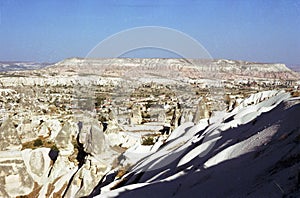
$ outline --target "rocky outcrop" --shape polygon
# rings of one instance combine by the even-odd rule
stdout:
[[[75,127],[71,127],[73,126],[67,121],[65,121],[62,127],[62,128],[57,135],[54,140],[57,148],[65,155],[70,155],[73,153],[74,149],[74,139],[76,139],[78,131],[77,131]]]
[[[34,187],[34,181],[27,171],[22,156],[21,152],[19,151],[9,150],[11,151],[0,151],[0,179],[1,183],[0,188],[0,196],[3,197],[14,197],[22,195],[26,195],[33,191]]]
[[[96,158],[92,156],[88,156],[85,161],[83,165],[77,172],[73,177],[71,184],[66,194],[67,197],[82,197],[87,196],[92,193],[92,192],[97,185],[99,183],[94,181],[100,181],[103,177],[111,168],[111,167],[109,163],[113,162],[111,160],[107,161],[100,161],[96,159]]]
[[[16,129],[12,120],[8,118],[2,124],[0,128],[1,133],[0,134],[1,143],[0,146],[0,151],[13,150],[20,150],[21,148],[21,142]]]
[[[204,97],[205,98],[201,98],[196,108],[197,108],[193,120],[194,123],[198,123],[201,119],[209,118],[210,117],[210,113],[209,108],[207,104],[208,102],[206,98]]]
[[[22,151],[22,157],[26,167],[26,169],[29,174],[34,181],[39,185],[43,185],[47,182],[49,173],[50,173],[51,167],[51,159],[49,155],[50,149],[48,148],[39,148],[34,150],[30,149],[26,149]]]
[[[79,123],[79,130],[78,143],[82,144],[83,150],[81,154],[86,155],[82,164],[79,169],[74,175],[69,187],[66,192],[66,196],[71,197],[82,197],[91,194],[94,189],[98,183],[94,181],[100,181],[107,171],[111,170],[111,166],[118,155],[118,153],[114,152],[109,146],[107,142],[103,133],[103,128],[97,120],[90,119],[92,120],[85,120]]]
[[[99,124],[97,120],[93,120],[91,121],[85,121],[80,123],[79,142],[79,143],[83,144],[83,147],[85,152],[93,155],[96,156],[102,153],[106,145],[105,144],[105,139],[103,133],[103,129],[102,125]]]
[[[130,119],[130,124],[134,125],[141,124],[142,120],[141,107],[138,105],[133,105]]]

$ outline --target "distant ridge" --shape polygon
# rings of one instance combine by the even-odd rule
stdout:
[[[85,74],[89,74],[111,76],[129,76],[137,74],[140,75],[148,75],[144,73],[151,73],[154,75],[165,75],[167,76],[171,73],[177,72],[182,76],[190,78],[195,78],[212,77],[223,79],[229,79],[237,77],[244,78],[249,78],[254,77],[258,78],[281,79],[299,79],[299,74],[288,68],[285,64],[275,63],[258,63],[252,62],[221,59],[208,60],[196,59],[188,59],[178,58],[174,59],[162,58],[107,58],[95,59],[73,58],[69,58],[47,67],[45,69],[49,71],[56,71],[60,73],[69,72],[71,71],[76,73]]]
[[[300,65],[296,66],[289,66],[289,68],[293,71],[300,73]]]
[[[28,61],[0,61],[0,72],[13,71],[30,70],[38,69],[43,68],[49,65],[54,64],[52,63],[40,63]]]

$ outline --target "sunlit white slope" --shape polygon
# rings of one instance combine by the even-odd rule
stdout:
[[[143,158],[126,174],[121,179],[113,181],[107,186],[102,187],[99,197],[114,197],[118,196],[125,197],[203,197],[281,197],[285,195],[298,196],[300,178],[298,178],[300,162],[300,103],[300,99],[292,99],[288,93],[275,91],[268,91],[252,95],[246,99],[235,109],[230,112],[219,113],[208,121],[203,120],[198,124],[187,123],[179,127],[170,138],[155,151],[149,152],[147,157],[143,151]],[[135,154],[138,155],[138,146]]]

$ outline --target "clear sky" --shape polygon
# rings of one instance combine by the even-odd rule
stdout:
[[[95,46],[101,41],[109,36],[125,29],[142,26],[162,26],[176,29],[185,33],[196,39],[209,51],[213,58],[223,58],[264,62],[280,62],[292,65],[300,65],[300,1],[294,0],[256,0],[205,0],[174,0],[170,1],[144,0],[113,1],[109,0],[90,1],[68,0],[0,0],[0,60],[20,60],[54,62],[70,57],[84,57]]]

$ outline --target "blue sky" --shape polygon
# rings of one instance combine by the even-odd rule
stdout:
[[[57,0],[46,1],[32,0],[0,0],[0,60],[18,60],[54,62],[70,57],[85,57],[89,51],[105,38],[120,31],[130,28],[142,26],[162,26],[176,29],[185,33],[196,39],[209,51],[213,58],[223,58],[264,62],[280,62],[292,65],[300,65],[300,1],[274,0],[265,1],[245,0],[215,0],[199,1],[195,0],[151,1],[142,0],[130,1],[91,1],[67,0],[63,1]],[[173,56],[167,53],[162,56]]]

